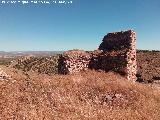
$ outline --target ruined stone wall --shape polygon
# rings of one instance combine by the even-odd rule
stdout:
[[[71,74],[79,71],[89,69],[87,68],[98,70],[103,70],[107,72],[110,71],[114,71],[120,73],[120,74],[125,76],[128,80],[132,80],[135,81],[136,79],[137,66],[136,61],[136,49],[135,45],[136,39],[136,35],[134,31],[130,30],[122,32],[109,33],[105,36],[102,42],[99,47],[99,49],[94,51],[90,53],[88,53],[84,51],[74,50],[65,52],[61,57],[59,60],[59,73],[67,74]]]
[[[114,71],[126,76],[127,79],[135,81],[136,79],[137,66],[136,61],[136,49],[135,45],[136,39],[136,34],[134,31],[130,30],[122,32],[109,33],[105,36],[102,42],[99,47],[99,51],[100,50],[104,51],[99,55],[98,60],[99,61],[98,64],[100,64],[100,69],[107,71]]]
[[[88,69],[89,64],[90,60],[90,56],[89,53],[86,52],[82,50],[72,50],[64,52],[64,54],[60,57],[59,62],[59,73],[66,74],[70,74],[80,72],[80,71]]]

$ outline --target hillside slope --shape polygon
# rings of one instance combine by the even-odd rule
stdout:
[[[9,68],[2,66],[0,66],[6,73],[12,76],[12,80],[0,80],[0,120],[12,119],[21,120],[23,119],[28,120],[78,120],[76,119],[85,120],[96,120],[101,119],[108,120],[112,119],[121,120],[123,119],[128,120],[160,120],[160,93],[158,90],[146,85],[138,83],[132,83],[128,81],[120,76],[110,72],[108,73],[92,71],[81,72],[80,74],[68,75],[54,75],[38,74],[31,72],[25,73],[19,70]]]

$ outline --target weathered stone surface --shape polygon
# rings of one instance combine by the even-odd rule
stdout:
[[[102,42],[98,48],[104,52],[100,54],[98,58],[99,59],[100,69],[107,71],[114,71],[126,76],[128,80],[132,80],[135,81],[136,79],[137,66],[136,61],[136,46],[135,48],[136,40],[136,34],[134,31],[130,30],[122,32],[109,33],[104,37]]]
[[[60,57],[59,62],[59,73],[66,74],[70,74],[78,72],[84,70],[88,69],[89,64],[91,56],[90,58],[90,54],[82,50],[72,50],[64,52],[64,54]]]

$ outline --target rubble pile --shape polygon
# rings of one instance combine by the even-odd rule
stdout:
[[[130,80],[136,81],[137,64],[136,63],[136,49],[135,44],[136,38],[136,34],[134,31],[130,30],[122,32],[109,33],[103,38],[103,42],[100,45],[98,49],[104,51],[99,55],[98,60],[100,62],[98,62],[100,69],[107,71],[114,71],[126,76],[127,79]]]
[[[0,80],[11,79],[11,76],[7,74],[0,68]]]
[[[90,60],[90,54],[82,50],[72,50],[64,52],[64,54],[60,57],[59,62],[59,73],[66,74],[70,74],[78,72],[84,70],[88,69],[89,64]]]

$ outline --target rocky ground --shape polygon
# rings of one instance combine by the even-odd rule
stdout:
[[[137,74],[138,80],[139,82],[150,83],[160,83],[160,51],[138,51],[137,54],[137,58],[138,70]]]
[[[0,80],[7,80],[11,79],[11,76],[7,74],[0,68]]]

